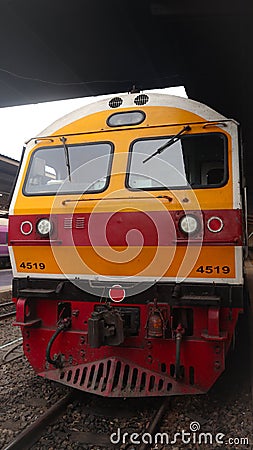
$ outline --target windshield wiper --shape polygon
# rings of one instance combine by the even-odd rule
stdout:
[[[170,139],[163,145],[160,147],[152,154],[142,161],[144,163],[145,163],[158,154],[160,154],[167,148],[179,140],[180,140],[180,137],[182,134],[191,130],[191,127],[188,125],[186,125],[182,130]]]
[[[65,154],[66,164],[68,172],[68,176],[70,183],[71,181],[71,171],[70,167],[69,152],[68,148],[66,144],[67,139],[65,137],[61,137],[60,140],[63,144],[64,152]]]

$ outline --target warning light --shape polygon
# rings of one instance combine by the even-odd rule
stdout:
[[[112,288],[110,288],[109,292],[109,296],[112,301],[117,302],[122,302],[125,297],[125,289],[121,288],[123,287],[119,285],[113,285]]]
[[[31,234],[32,230],[33,230],[33,226],[31,222],[29,221],[26,221],[22,222],[20,226],[20,230],[23,235],[27,235]]]
[[[223,228],[224,225],[222,219],[218,217],[212,217],[208,220],[207,225],[208,230],[215,233],[220,232]]]

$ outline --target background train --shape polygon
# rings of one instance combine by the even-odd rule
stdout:
[[[8,220],[6,219],[0,218],[0,269],[10,267],[10,260],[8,248]]]
[[[77,110],[54,123],[39,136],[30,140],[24,152],[16,186],[10,207],[9,222],[9,242],[13,271],[13,299],[16,304],[16,325],[22,328],[24,353],[38,374],[85,391],[107,396],[148,396],[204,393],[210,388],[225,368],[225,358],[234,334],[238,316],[243,310],[244,283],[243,264],[244,227],[238,125],[235,121],[227,119],[203,104],[173,96],[149,94],[128,94],[101,101]]]

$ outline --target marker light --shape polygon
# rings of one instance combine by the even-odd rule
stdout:
[[[125,290],[121,287],[123,286],[117,285],[113,285],[112,288],[109,289],[109,295],[110,299],[114,301],[115,302],[121,302],[125,297]]]
[[[31,222],[29,221],[26,221],[22,222],[20,226],[20,230],[23,235],[27,235],[31,234],[32,230],[33,230],[33,226]]]
[[[211,217],[207,222],[207,226],[208,230],[214,233],[220,232],[223,228],[224,224],[221,218],[217,217]]]
[[[52,230],[52,224],[48,219],[44,218],[45,219],[40,219],[37,224],[37,229],[38,233],[42,236],[45,236],[49,234]]]
[[[180,230],[187,234],[192,234],[196,232],[198,228],[198,222],[196,218],[190,215],[186,215],[180,220],[179,224]]]

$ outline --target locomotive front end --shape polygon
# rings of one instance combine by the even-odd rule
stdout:
[[[14,273],[13,290],[17,311],[15,324],[22,328],[25,355],[38,374],[85,391],[107,396],[148,396],[203,393],[210,388],[225,368],[225,359],[243,303],[243,229],[237,124],[203,105],[186,99],[162,95],[130,94],[84,107],[60,120],[27,145],[10,210],[9,243]]]

